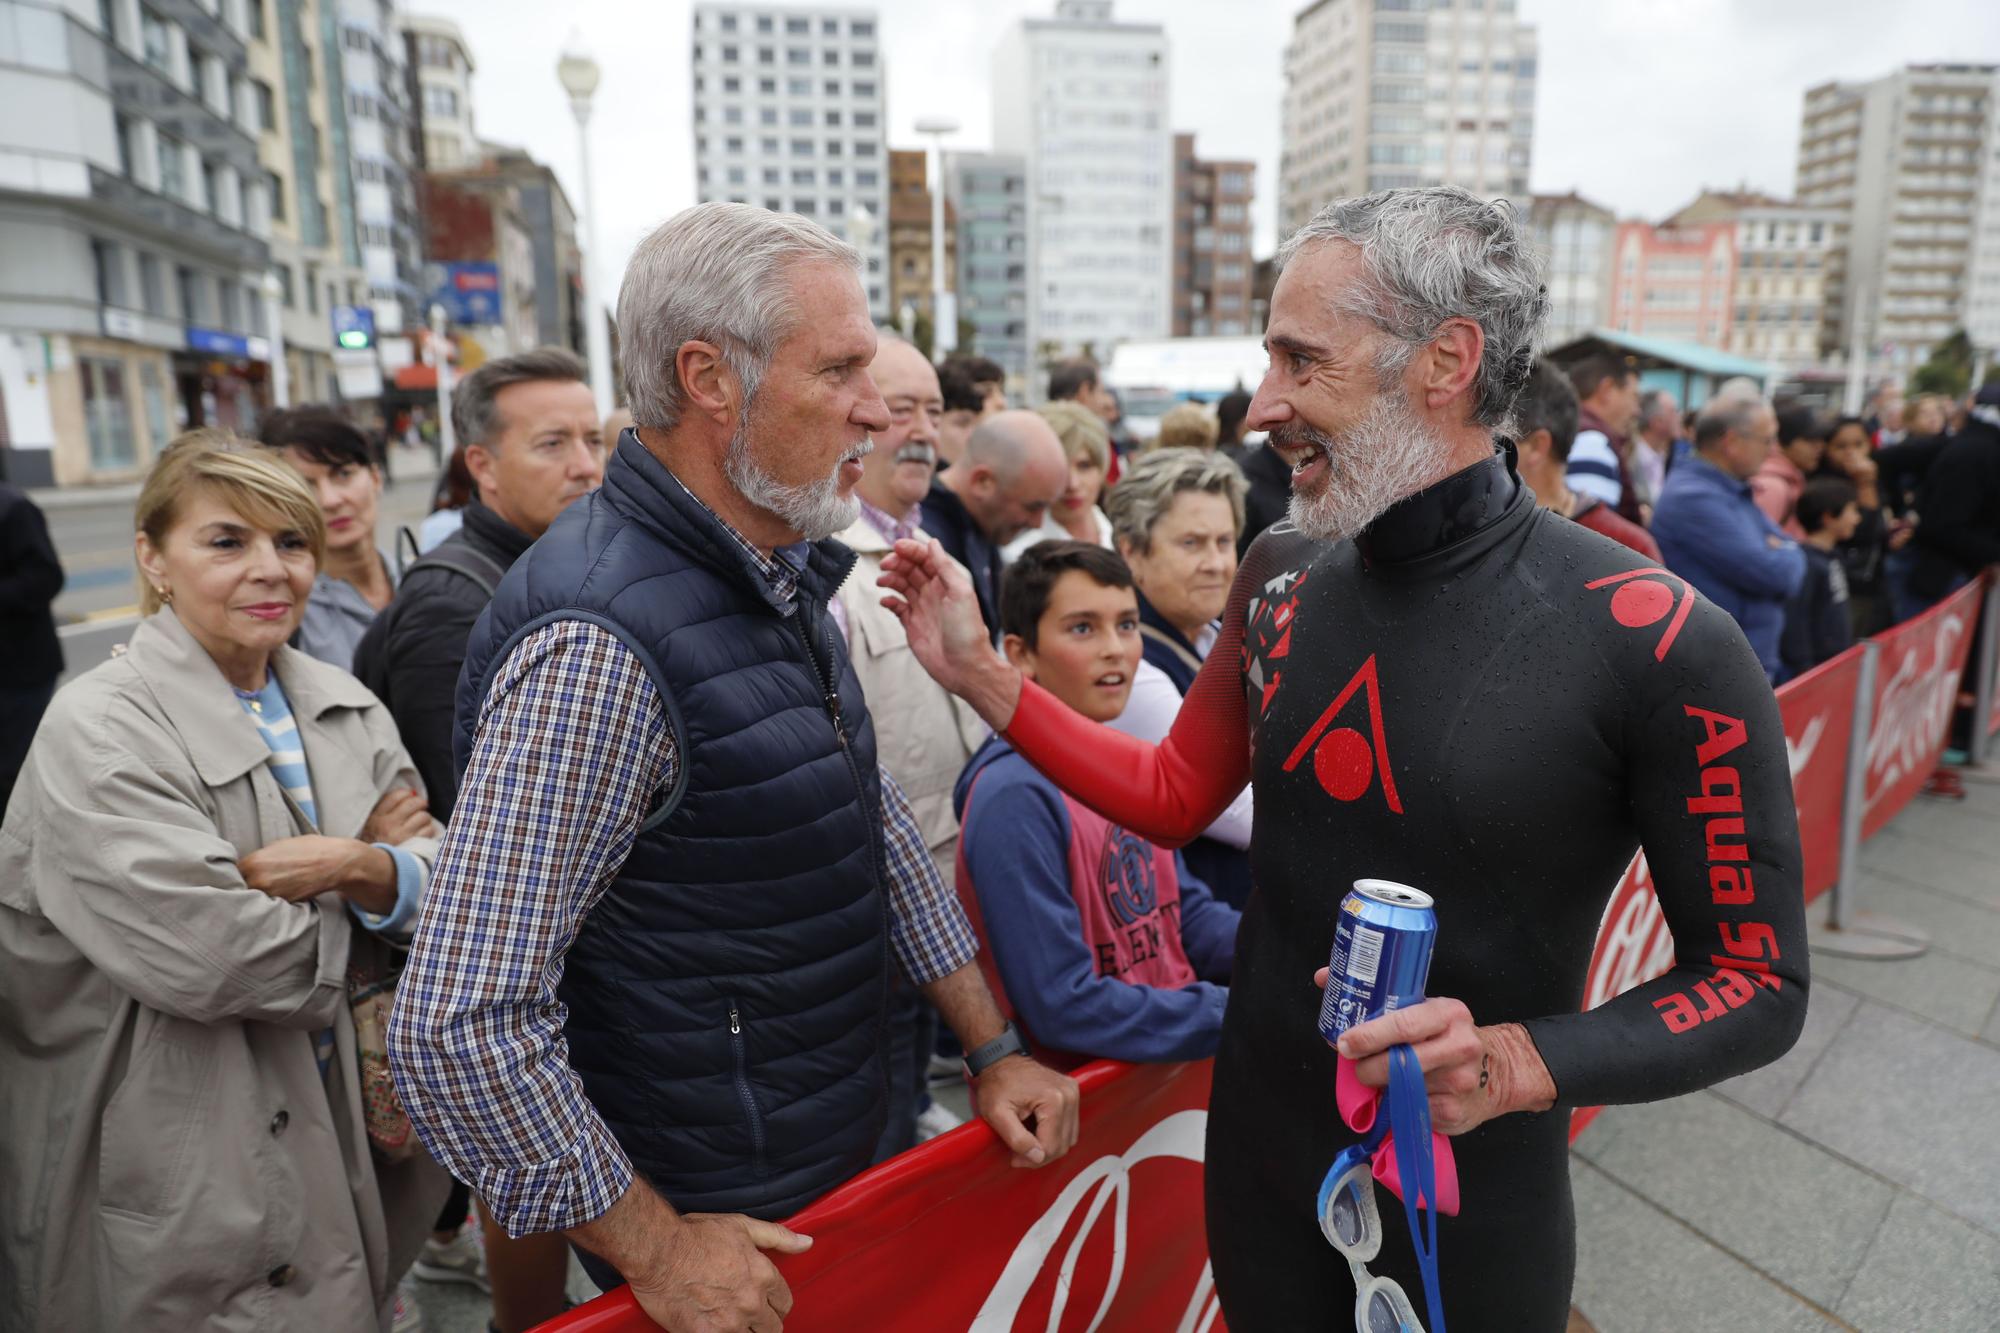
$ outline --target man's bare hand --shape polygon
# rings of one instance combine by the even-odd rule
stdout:
[[[237,865],[248,887],[290,902],[302,902],[326,892],[357,893],[369,899],[361,905],[372,911],[386,911],[394,905],[394,864],[386,852],[358,840],[315,835],[286,838],[268,844],[242,857]],[[381,905],[381,894],[375,891],[387,884],[387,905]]]
[[[914,655],[927,672],[949,691],[968,701],[995,730],[1004,730],[1020,694],[1019,674],[998,656],[982,616],[969,574],[932,539],[903,539],[885,559],[877,583],[888,592],[880,602],[899,617]]]
[[[1519,1024],[1478,1027],[1465,1004],[1455,999],[1435,997],[1354,1026],[1340,1037],[1337,1051],[1354,1063],[1356,1075],[1364,1086],[1386,1087],[1389,1079],[1388,1050],[1398,1044],[1410,1044],[1425,1075],[1433,1128],[1447,1135],[1460,1135],[1501,1114],[1547,1109],[1555,1103],[1556,1088],[1531,1039]],[[1322,967],[1315,975],[1315,983],[1324,988],[1328,971]]]
[[[397,787],[384,794],[369,815],[357,837],[364,843],[379,843],[396,846],[412,838],[429,834],[436,825],[429,813],[426,798],[413,788]]]
[[[1013,1154],[1012,1163],[1016,1168],[1045,1166],[1063,1156],[1076,1143],[1081,1094],[1074,1080],[1022,1055],[1006,1057],[985,1070],[975,1082],[975,1099],[980,1115]]]
[[[657,1263],[646,1273],[625,1273],[634,1296],[648,1316],[670,1333],[779,1333],[794,1302],[788,1286],[763,1250],[797,1254],[811,1247],[812,1239],[779,1225],[737,1214],[685,1214],[671,1232]]]

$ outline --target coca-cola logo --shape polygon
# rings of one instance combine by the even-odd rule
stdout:
[[[1643,850],[1635,859],[1610,900],[1599,933],[1597,950],[1588,978],[1583,1009],[1589,1010],[1670,969],[1675,957],[1672,934],[1658,904]]]
[[[1103,1326],[1118,1295],[1128,1258],[1128,1220],[1133,1168],[1155,1158],[1179,1159],[1199,1165],[1203,1162],[1207,1111],[1185,1110],[1166,1116],[1140,1136],[1125,1153],[1103,1155],[1082,1168],[1040,1218],[1025,1232],[971,1325],[971,1333],[1012,1333],[1026,1302],[1078,1209],[1088,1207],[1064,1253],[1046,1324],[1051,1331],[1061,1326],[1080,1256],[1108,1205],[1112,1224],[1110,1267],[1098,1305],[1085,1330],[1091,1333]],[[1183,1333],[1213,1328],[1219,1313],[1210,1264],[1204,1264],[1177,1328]],[[1140,1273],[1144,1281],[1159,1281],[1157,1274]]]
[[[1917,635],[1901,650],[1886,682],[1880,688],[1867,746],[1868,793],[1865,805],[1872,807],[1903,780],[1928,767],[1949,726],[1958,685],[1957,648],[1968,628],[1965,614],[1940,614],[1928,645]]]

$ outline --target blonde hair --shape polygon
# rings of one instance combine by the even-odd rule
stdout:
[[[159,549],[193,497],[204,492],[224,502],[246,520],[271,532],[296,531],[306,538],[317,565],[323,561],[326,537],[325,517],[317,501],[300,474],[273,453],[221,429],[199,429],[177,436],[158,457],[139,494],[134,527]],[[153,585],[141,572],[139,592],[142,615],[152,615],[163,605]]]
[[[1224,497],[1230,505],[1235,532],[1242,533],[1247,484],[1236,464],[1228,456],[1213,452],[1169,449],[1149,452],[1130,462],[1117,484],[1107,492],[1103,504],[1116,541],[1136,554],[1150,554],[1154,530],[1180,494],[1205,493]]]
[[[1098,415],[1074,400],[1057,400],[1045,404],[1036,411],[1052,429],[1063,446],[1067,458],[1073,458],[1080,453],[1088,455],[1101,471],[1109,468],[1110,449],[1108,428]]]
[[[1156,448],[1194,447],[1206,450],[1215,448],[1219,437],[1219,423],[1203,406],[1192,402],[1184,402],[1172,408],[1161,417]]]

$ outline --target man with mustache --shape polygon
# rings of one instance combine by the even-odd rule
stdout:
[[[1437,1226],[1443,1306],[1452,1332],[1555,1333],[1565,1327],[1574,1262],[1574,1220],[1566,1158],[1567,1108],[1677,1096],[1766,1063],[1790,1048],[1804,1019],[1807,973],[1797,827],[1779,712],[1756,658],[1731,618],[1630,550],[1540,507],[1493,443],[1509,431],[1548,302],[1512,210],[1449,186],[1387,192],[1331,204],[1286,243],[1265,337],[1272,361],[1248,416],[1294,469],[1290,519],[1259,538],[1242,562],[1219,635],[1166,741],[1154,748],[1083,720],[1009,667],[989,646],[964,574],[923,543],[901,542],[883,575],[917,656],[1037,767],[1103,816],[1169,846],[1194,837],[1254,778],[1253,872],[1215,1075],[1206,1154],[1208,1239],[1225,1320],[1238,1333],[1330,1327],[1358,1300],[1347,1268],[1323,1238],[1308,1201],[1336,1154],[1359,1140],[1335,1112],[1338,1060],[1317,1032],[1318,987],[1342,899],[1356,878],[1384,876],[1432,894],[1439,926],[1425,1000],[1343,1033],[1337,1050],[1362,1086],[1385,1086],[1391,1045],[1410,1043],[1424,1071],[1433,1126],[1453,1139],[1460,1210]],[[1675,944],[1673,969],[1587,1013],[1578,1013],[1601,912],[1641,843]],[[1401,1206],[1382,1196],[1382,1249],[1366,1266],[1420,1300],[1419,1268]]]
[[[910,651],[900,622],[880,605],[876,582],[883,560],[897,540],[922,534],[920,506],[939,463],[938,445],[945,408],[939,374],[917,348],[892,332],[881,332],[869,373],[887,406],[889,427],[876,431],[854,492],[861,516],[838,537],[855,555],[855,564],[829,608],[846,644],[874,723],[879,762],[902,789],[943,883],[954,884],[959,827],[951,805],[954,782],[987,733],[978,716],[929,677]],[[884,1159],[958,1123],[956,1116],[928,1098],[926,1075],[935,1038],[935,1015],[911,989],[897,984],[890,1001],[891,1099],[888,1124],[877,1154]]]
[[[1058,1158],[1076,1139],[1076,1085],[1029,1059],[980,978],[971,928],[938,876],[900,790],[878,766],[876,737],[862,689],[826,607],[855,558],[832,538],[858,517],[853,493],[874,432],[893,424],[868,371],[877,349],[855,250],[805,218],[714,202],[679,213],[639,244],[620,288],[618,315],[623,379],[636,426],[619,440],[596,494],[569,509],[511,569],[470,637],[458,697],[459,800],[397,1002],[389,1041],[399,1093],[433,1153],[471,1183],[510,1234],[565,1231],[601,1286],[626,1281],[648,1316],[676,1333],[780,1329],[793,1297],[764,1250],[798,1253],[812,1242],[776,1224],[868,1165],[884,1127],[888,1084],[882,1036],[891,957],[964,1042],[981,1112],[1021,1166]]]

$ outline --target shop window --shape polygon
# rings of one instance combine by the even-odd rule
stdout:
[[[113,469],[135,466],[137,457],[123,362],[113,358],[85,356],[78,359],[82,382],[88,440],[92,469]]]

